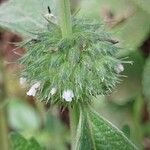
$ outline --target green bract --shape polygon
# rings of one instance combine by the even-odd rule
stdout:
[[[72,90],[74,95],[72,103],[85,102],[83,103],[89,102],[91,96],[95,96],[99,94],[105,94],[112,90],[112,89],[116,84],[119,80],[118,78],[120,75],[115,71],[115,67],[119,64],[123,63],[121,60],[117,59],[115,55],[118,50],[110,36],[98,22],[91,22],[91,20],[75,19],[73,21],[73,33],[71,37],[67,38],[62,38],[61,31],[59,26],[55,24],[49,24],[46,32],[36,34],[37,38],[27,42],[24,46],[27,50],[26,54],[21,58],[21,64],[24,66],[22,74],[27,79],[31,86],[38,81],[41,83],[37,93],[37,95],[41,100],[46,101],[50,101],[53,103],[66,103],[62,96],[64,90]],[[54,88],[57,89],[56,93],[52,95],[50,91]]]

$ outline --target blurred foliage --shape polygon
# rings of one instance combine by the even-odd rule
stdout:
[[[52,0],[35,0],[29,1],[31,0],[25,1],[27,0],[22,0],[20,4],[19,0],[15,0],[17,1],[11,0],[8,1],[10,2],[5,3],[1,6],[0,13],[0,22],[1,26],[2,26],[20,34],[24,36],[27,36],[32,37],[31,31],[34,32],[38,30],[42,31],[46,25],[47,23],[46,19],[42,16],[47,13],[47,6],[51,6],[51,8],[53,11]],[[37,9],[34,9],[33,11],[33,7],[32,6]],[[12,12],[13,10],[13,14]]]
[[[40,146],[34,138],[32,138],[28,140],[27,141],[24,137],[17,133],[13,133],[11,134],[12,144],[12,150],[42,150],[44,149],[40,147]]]
[[[58,115],[57,117],[52,115],[49,113],[47,117],[47,121],[46,122],[45,127],[42,132],[42,134],[39,134],[38,138],[43,144],[44,145],[45,145],[47,149],[58,150],[66,150],[68,145],[69,145],[70,141],[69,142],[70,137],[69,139],[69,132],[65,125],[58,119]],[[48,138],[45,138],[46,137]]]
[[[148,98],[146,99],[150,100],[150,58],[148,58],[145,65],[144,69],[143,78],[143,89],[144,95]]]
[[[141,1],[141,5],[138,1],[140,1],[140,0],[111,0],[107,1],[103,0],[94,0],[90,2],[85,1],[87,0],[82,0],[82,5],[83,9],[81,10],[81,14],[85,14],[98,18],[104,19],[105,22],[106,20],[107,25],[113,27],[111,30],[118,38],[123,46],[127,48],[123,51],[119,53],[124,54],[130,53],[129,52],[137,49],[149,35],[150,33],[150,15],[144,8],[148,6],[141,0]],[[147,4],[148,3],[150,2],[147,0]],[[93,10],[94,7],[94,12]]]
[[[32,106],[22,100],[17,99],[15,98],[11,98],[13,99],[9,99],[8,108],[7,106],[8,112],[8,117],[10,128],[15,132],[15,131],[21,133],[24,137],[28,138],[32,138],[33,137],[44,147],[48,150],[59,150],[61,147],[61,150],[66,150],[69,143],[69,134],[68,130],[64,124],[60,121],[57,115],[57,113],[58,113],[56,108],[49,111],[47,113],[43,112],[44,114],[44,119],[41,115],[39,111],[40,111],[39,108],[41,107],[37,106],[36,108],[30,107]],[[21,150],[25,146],[27,142],[29,142],[29,146],[25,147],[25,149],[29,149],[31,143],[32,146],[32,140],[27,141],[22,137],[16,133],[13,133],[11,138],[13,143],[14,150]],[[19,141],[17,140],[21,137]],[[42,105],[42,104],[43,103],[39,104]]]
[[[9,99],[10,103],[9,101],[8,108],[8,117],[9,123],[12,129],[21,131],[24,130],[28,130],[30,132],[34,130],[40,129],[39,128],[41,124],[41,121],[39,117],[39,115],[35,110],[35,109],[28,104],[20,100],[13,99]]]

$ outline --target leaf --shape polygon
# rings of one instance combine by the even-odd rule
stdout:
[[[75,146],[75,150],[106,150],[104,149],[111,150],[132,150],[137,149],[125,136],[122,132],[106,120],[91,110],[86,112],[86,110],[81,110],[80,117],[77,134],[77,141]]]
[[[54,12],[53,2],[52,1],[54,0],[11,0],[7,2],[2,4],[0,8],[0,26],[8,29],[14,32],[17,32],[21,34],[21,35],[30,36],[31,36],[31,33],[29,32],[34,32],[38,30],[42,30],[46,27],[45,26],[47,23],[46,19],[44,19],[43,15],[47,13],[47,6],[49,6],[52,8],[52,12]]]
[[[129,139],[130,135],[130,128],[127,124],[122,127],[122,131]]]
[[[149,7],[150,5],[150,1],[148,0],[133,0],[137,5],[145,11],[149,13],[150,15],[150,11]]]
[[[89,17],[100,19],[99,14],[100,14],[102,20],[102,17],[105,21],[105,17],[109,11],[114,15],[114,20],[110,21],[110,25],[112,21],[116,22],[117,20],[118,24],[114,27],[116,28],[111,29],[113,33],[114,37],[118,38],[120,42],[122,47],[124,47],[120,53],[123,56],[129,53],[129,52],[137,50],[143,43],[149,35],[150,27],[150,13],[146,13],[150,11],[149,7],[150,5],[150,0],[127,0],[129,1],[123,0],[108,0],[110,1],[102,0],[94,0],[92,1],[82,0],[81,5],[82,3],[82,8],[80,13],[81,15],[85,15]],[[125,20],[119,23],[119,17],[123,19],[124,18]],[[101,9],[101,14],[99,12]],[[88,10],[92,10],[93,11],[88,11]],[[108,24],[109,20],[107,23]]]
[[[143,91],[145,96],[149,99],[150,99],[150,57],[149,57],[146,62],[143,75]]]
[[[110,1],[102,0],[91,0],[93,1],[82,0],[81,2],[81,6],[82,8],[80,12],[80,14],[85,16],[85,15],[92,18],[94,17],[95,18],[100,19],[100,12],[101,12],[106,8],[104,7],[110,8],[114,11],[115,9],[115,12],[119,13],[123,11],[124,10],[125,10],[131,6],[131,5],[128,0],[128,4],[125,0],[108,0]],[[93,11],[88,11],[91,10]]]
[[[10,103],[9,101],[8,110],[8,118],[9,124],[10,124],[12,129],[24,131],[28,131],[40,129],[39,128],[41,124],[41,121],[39,117],[37,112],[32,107],[26,103],[22,102],[21,100],[11,99]]]
[[[140,9],[136,9],[138,10],[131,16],[127,19],[125,23],[119,26],[114,29],[114,32],[117,32],[116,35],[117,36],[123,40],[122,45],[123,45],[129,49],[131,52],[131,50],[135,50],[139,47],[140,47],[143,42],[147,37],[149,35],[150,27],[150,20],[148,19],[150,16],[150,15],[146,13]],[[124,52],[123,50],[122,54]],[[126,49],[125,52],[127,51]],[[121,32],[118,32],[119,31]]]
[[[70,138],[68,129],[58,117],[57,114],[58,113],[53,111],[57,111],[54,109],[56,108],[52,109],[51,110],[48,114],[47,112],[45,123],[45,126],[43,132],[43,136],[39,135],[40,137],[38,138],[48,150],[50,149],[51,150],[67,150],[68,148],[67,149],[67,144],[65,143],[70,143],[70,139],[68,138]]]
[[[144,65],[144,59],[140,52],[141,51],[134,51],[129,54],[128,53],[129,60],[130,60],[134,63],[131,65],[128,64],[124,65],[125,70],[124,73],[124,75],[128,77],[126,78],[124,78],[121,84],[120,83],[112,94],[111,92],[111,97],[112,101],[113,101],[117,104],[122,105],[122,106],[133,100],[133,98],[137,97],[142,91],[142,81],[141,83],[143,69]],[[117,120],[119,119],[117,118],[116,118]]]
[[[41,148],[41,147],[37,141],[33,138],[32,138],[28,140],[26,140],[23,136],[18,133],[12,133],[11,136],[12,149],[15,150],[43,150],[43,148]]]

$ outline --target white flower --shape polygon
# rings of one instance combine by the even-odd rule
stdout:
[[[19,82],[21,86],[25,86],[26,84],[27,79],[23,77],[20,77]]]
[[[37,91],[40,86],[41,83],[39,82],[37,82],[33,85],[32,86],[27,93],[28,96],[35,96]]]
[[[36,89],[32,87],[31,87],[29,91],[27,93],[28,96],[33,96],[34,97],[36,95],[37,89]]]
[[[124,71],[124,66],[120,63],[121,64],[117,64],[114,69],[117,74],[118,74]]]
[[[51,95],[53,95],[57,92],[57,88],[52,88],[50,92]]]
[[[74,97],[74,94],[72,90],[65,90],[67,91],[63,91],[63,93],[62,98],[66,100],[67,102],[71,102],[73,97]]]
[[[34,85],[33,84],[31,88],[35,88],[35,89],[39,88],[41,83],[40,82],[36,82]]]

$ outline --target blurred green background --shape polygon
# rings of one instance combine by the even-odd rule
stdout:
[[[123,57],[134,63],[131,65],[127,64],[123,73],[125,76],[112,94],[104,97],[100,96],[94,99],[93,105],[100,114],[105,117],[123,131],[139,148],[149,150],[150,148],[150,55],[150,0],[89,0],[72,0],[72,10],[77,10],[81,8],[77,15],[81,17],[86,17],[99,20],[112,34],[114,38],[119,41],[118,47],[122,47],[117,57]],[[12,51],[16,47],[9,42],[17,42],[22,40],[20,36],[5,30],[0,29],[0,51],[3,52],[4,71],[0,70],[1,74],[5,72],[5,80],[3,80],[7,95],[6,101],[1,103],[0,104],[0,109],[5,107],[7,110],[7,116],[9,132],[16,131],[20,133],[28,139],[33,137],[43,146],[50,150],[65,150],[70,149],[69,122],[68,110],[57,107],[51,107],[47,104],[43,104],[32,98],[26,96],[26,89],[21,87],[19,84],[19,66],[14,62],[24,53],[24,49],[19,49],[17,54]]]

